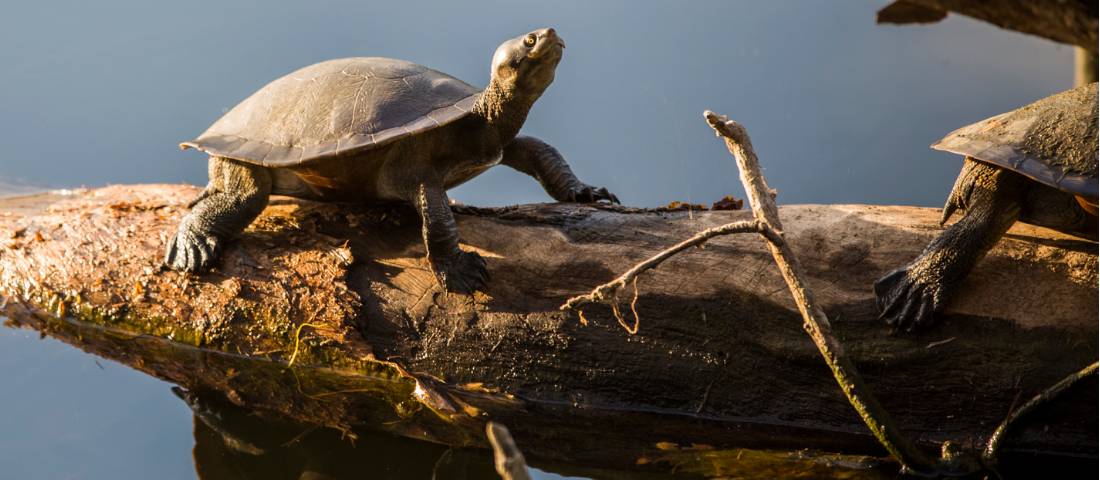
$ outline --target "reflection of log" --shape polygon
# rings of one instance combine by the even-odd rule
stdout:
[[[1097,2],[1090,0],[1042,1],[1030,0],[898,0],[878,12],[878,23],[933,23],[943,19],[948,12],[962,14],[1004,28],[1042,37],[1059,42],[1084,47],[1093,53],[1097,52],[1098,33]]]
[[[0,201],[0,293],[8,298],[5,313],[16,321],[194,390],[219,392],[236,403],[337,427],[366,424],[440,442],[484,444],[483,419],[506,423],[531,460],[545,457],[630,466],[659,442],[880,453],[801,329],[802,322],[763,243],[756,237],[715,239],[704,249],[677,256],[639,281],[640,333],[627,336],[603,306],[584,310],[588,325],[556,309],[563,300],[608,280],[631,265],[703,228],[750,217],[748,212],[659,212],[572,205],[538,205],[466,212],[457,217],[464,241],[487,257],[493,277],[487,292],[473,297],[439,293],[421,258],[418,224],[410,212],[395,208],[358,209],[288,201],[276,202],[227,253],[219,270],[198,277],[158,269],[163,245],[196,188],[171,186],[118,186],[66,196],[46,195]],[[970,277],[941,325],[919,336],[893,335],[876,320],[870,285],[877,276],[913,258],[939,229],[934,209],[863,206],[786,206],[780,209],[786,234],[834,328],[869,385],[904,430],[929,448],[948,438],[975,449],[1014,405],[1094,360],[1097,355],[1096,245],[1069,240],[1050,231],[1016,226]],[[1093,380],[1006,439],[1005,449],[1096,455],[1096,386]],[[56,313],[82,322],[56,320]],[[293,368],[284,365],[297,350]]]

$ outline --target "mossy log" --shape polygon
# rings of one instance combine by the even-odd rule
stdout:
[[[10,323],[28,327],[187,388],[218,395],[247,408],[343,429],[365,426],[454,445],[484,445],[485,420],[507,424],[528,457],[621,467],[647,463],[670,445],[707,445],[719,448],[818,449],[831,452],[880,455],[880,448],[842,395],[810,339],[763,242],[756,235],[716,238],[701,249],[681,254],[641,278],[635,306],[642,322],[637,336],[626,334],[605,306],[590,306],[580,315],[558,311],[563,301],[613,278],[637,262],[701,229],[751,217],[749,212],[646,210],[603,205],[548,204],[489,209],[455,207],[464,247],[486,256],[493,277],[486,290],[471,296],[440,292],[424,261],[416,213],[399,206],[360,207],[277,199],[227,252],[217,270],[190,276],[159,267],[165,244],[197,187],[144,184],[0,199],[0,303]],[[1013,407],[1097,358],[1097,245],[1026,225],[1016,225],[970,275],[935,327],[917,335],[894,334],[878,320],[870,285],[877,277],[915,257],[940,229],[935,209],[860,205],[794,205],[780,208],[785,232],[839,338],[871,388],[906,433],[931,450],[947,439],[975,450]],[[1097,386],[1093,379],[1036,415],[1005,441],[1005,452],[1096,456]]]

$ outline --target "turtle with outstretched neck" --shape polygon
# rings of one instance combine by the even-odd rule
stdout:
[[[448,291],[471,292],[483,286],[488,278],[486,263],[479,254],[459,249],[459,238],[446,191],[467,181],[494,165],[503,164],[534,177],[554,200],[569,202],[619,201],[611,192],[580,182],[557,149],[534,137],[518,135],[533,104],[551,83],[566,44],[550,27],[507,40],[493,54],[490,84],[483,91],[446,74],[406,61],[376,57],[363,57],[332,60],[308,66],[271,82],[229,111],[195,140],[182,143],[181,148],[194,148],[209,154],[209,183],[169,241],[163,263],[176,270],[198,272],[214,266],[227,241],[245,229],[266,207],[270,195],[285,195],[315,200],[366,203],[397,201],[411,203],[419,212],[428,262],[440,285]]]

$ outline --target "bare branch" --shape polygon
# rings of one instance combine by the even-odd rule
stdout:
[[[982,459],[987,466],[994,466],[997,462],[997,456],[1000,445],[1011,426],[1017,421],[1037,408],[1063,393],[1078,382],[1092,375],[1096,375],[1098,368],[1098,363],[1094,363],[1083,369],[1070,375],[1034,397],[1025,404],[1014,411],[1002,421],[990,437],[983,452]]]
[[[797,258],[783,237],[774,191],[768,187],[749,137],[743,126],[711,111],[707,111],[703,114],[707,122],[724,141],[739,166],[740,178],[746,192],[755,220],[732,223],[706,230],[638,264],[616,279],[598,287],[588,294],[569,299],[560,309],[567,310],[588,303],[611,303],[616,317],[626,327],[617,309],[617,294],[630,281],[635,280],[639,274],[655,267],[678,252],[719,235],[754,232],[763,236],[804,320],[804,327],[833,373],[835,379],[850,402],[872,433],[894,458],[898,460],[906,470],[929,474],[941,471],[942,466],[927,456],[902,434],[885,410],[872,395],[831,330],[831,325],[804,280],[805,274]]]
[[[677,253],[688,248],[701,245],[712,238],[719,236],[739,233],[762,232],[765,227],[760,221],[740,221],[707,229],[663,251],[636,265],[615,279],[597,287],[588,294],[570,298],[561,306],[559,310],[571,310],[590,303],[604,303],[614,299],[618,292],[644,272],[653,269]]]
[[[734,157],[738,165],[741,180],[755,218],[766,223],[770,227],[778,231],[782,231],[775,202],[775,191],[769,188],[759,166],[759,162],[754,150],[747,132],[740,124],[708,110],[703,113],[707,122],[715,131],[717,136],[724,138],[727,148]]]
[[[493,450],[495,467],[498,474],[505,480],[531,480],[523,454],[516,445],[508,429],[503,425],[493,422],[488,422],[486,426],[486,434]]]
[[[841,389],[876,438],[905,468],[920,472],[935,472],[940,468],[903,434],[866,386],[855,367],[847,357],[842,346],[833,334],[827,317],[815,300],[813,294],[804,281],[805,274],[796,256],[782,237],[782,229],[772,191],[767,186],[747,132],[741,124],[707,110],[703,115],[708,123],[725,142],[738,164],[741,179],[755,217],[770,227],[763,232],[775,261],[803,317],[804,327],[833,373]]]

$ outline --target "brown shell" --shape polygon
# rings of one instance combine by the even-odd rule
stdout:
[[[999,115],[954,131],[932,146],[936,149],[956,153],[1018,172],[1034,180],[1073,194],[1097,199],[1098,191],[1098,139],[1097,132],[1098,110],[1097,84],[1093,83],[1048,97],[1016,110]]]
[[[194,141],[181,143],[181,148],[196,148],[208,154],[271,167],[293,166],[348,154],[383,145],[452,122],[469,114],[481,90],[446,74],[406,61],[376,57],[361,57],[326,61],[306,67],[273,81],[240,103],[214,123]]]

